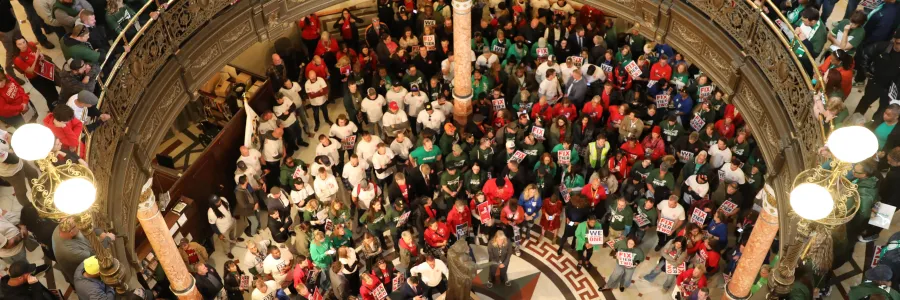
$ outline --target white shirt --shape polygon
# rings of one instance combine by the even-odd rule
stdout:
[[[722,167],[726,162],[730,162],[732,159],[732,154],[731,149],[727,147],[723,150],[719,150],[718,145],[712,145],[708,151],[710,162],[710,166],[714,169],[718,169]]]
[[[573,72],[579,68],[573,64],[570,68],[567,64],[564,64],[560,66],[560,71],[561,77],[563,82],[568,82],[568,81],[571,77]]]
[[[735,182],[739,184],[745,184],[746,180],[744,172],[739,168],[733,171],[731,169],[732,164],[729,162],[723,165],[719,170],[719,175],[726,183],[730,183]]]
[[[275,259],[271,254],[267,255],[263,262],[263,267],[264,273],[272,275],[275,282],[279,284],[286,280],[293,280],[287,276],[293,272],[289,272],[282,275],[281,269],[286,266],[290,266],[291,264],[292,254],[284,248],[279,248],[281,255],[279,259]]]
[[[327,86],[325,80],[320,77],[314,82],[310,80],[306,82],[305,86],[307,93],[317,93],[326,88]],[[310,104],[314,106],[320,106],[324,104],[327,99],[327,95],[323,95],[315,98],[310,98]]]
[[[296,82],[292,82],[292,87],[289,89],[285,88],[282,86],[279,91],[290,99],[297,106],[298,110],[302,110],[302,99],[299,93],[300,93],[301,89],[300,85]]]
[[[406,105],[407,109],[408,116],[417,116],[424,107],[425,103],[429,102],[428,96],[424,92],[418,91],[418,97],[411,92],[406,94],[402,102]]]
[[[281,117],[287,115],[287,119],[283,119],[283,124],[285,127],[293,125],[297,121],[296,117],[290,110],[291,105],[294,103],[290,101],[283,101],[283,103],[273,107],[273,112],[276,116]]]
[[[265,294],[258,289],[254,289],[252,293],[251,300],[272,300],[276,299],[276,293],[279,289],[279,285],[273,280],[264,281],[267,288]]]
[[[402,142],[401,142],[396,139],[391,143],[389,150],[398,155],[405,160],[409,158],[410,151],[414,145],[412,143],[409,138],[404,138]],[[375,162],[375,158],[373,155],[373,165]]]
[[[323,180],[317,176],[314,182],[314,186],[315,192],[319,197],[322,202],[330,202],[334,197],[338,190],[338,185],[336,179],[330,173],[326,173],[327,177]]]
[[[282,138],[274,139],[265,138],[264,147],[264,159],[268,162],[276,162],[280,160],[284,149],[283,146],[283,142]]]
[[[366,113],[369,122],[374,123],[380,121],[383,115],[383,107],[386,103],[384,97],[378,94],[375,99],[371,99],[367,97],[363,98],[361,102],[361,111]]]
[[[558,81],[554,79],[555,80],[544,80],[540,85],[538,93],[542,96],[546,97],[550,104],[554,104],[556,100],[554,99],[560,92],[560,87]]]
[[[208,210],[208,221],[210,225],[214,224],[218,228],[219,232],[224,234],[233,224],[234,220],[233,221],[232,215],[228,209],[229,203],[224,197],[220,197],[221,205],[217,209],[221,212],[223,216],[222,218],[218,218],[213,210],[214,208],[210,207]]]
[[[338,151],[342,146],[340,142],[333,138],[328,138],[331,143],[327,146],[320,142],[316,147],[316,156],[323,155],[327,155],[332,164],[339,162],[339,155]],[[318,168],[310,169],[313,174],[317,174]]]
[[[382,126],[389,127],[389,126],[398,125],[405,123],[408,123],[408,118],[406,113],[402,110],[399,110],[395,113],[389,111],[384,114],[382,121]]]
[[[447,276],[449,279],[449,271],[447,267],[444,262],[439,259],[435,258],[434,262],[436,267],[432,268],[428,263],[429,262],[424,262],[412,268],[410,271],[412,275],[419,275],[422,282],[431,287],[436,287],[442,281],[442,276]]]
[[[247,167],[248,171],[252,171],[254,173],[261,173],[262,171],[260,159],[262,155],[257,149],[252,148],[248,147],[248,155],[243,157],[243,155],[239,157],[238,161],[243,161]]]
[[[691,189],[695,193],[701,197],[701,198],[706,196],[709,190],[709,182],[701,184],[697,182],[697,175],[691,175],[685,182]]]
[[[342,140],[352,135],[358,131],[358,127],[354,123],[350,122],[344,126],[340,126],[335,122],[331,127],[329,131],[329,135],[333,136],[341,140]]]
[[[307,199],[315,194],[314,190],[311,184],[304,184],[303,188],[299,190],[295,190],[294,191],[292,187],[290,194],[291,202],[296,205],[304,206]]]
[[[5,246],[10,240],[21,234],[17,226],[8,220],[6,215],[0,218],[0,247]],[[0,248],[0,257],[9,258],[14,256],[23,250],[24,242],[20,241],[17,245],[11,248],[7,249]]]
[[[372,158],[372,164],[374,169],[384,169],[387,164],[391,162],[391,161],[395,155],[391,149],[387,148],[385,150],[385,154],[380,154],[376,152]],[[382,175],[377,172],[374,173],[378,179],[384,179],[391,175],[387,172],[384,172]],[[406,139],[404,140],[408,142],[410,140]],[[408,152],[407,155],[408,158]]]
[[[604,71],[598,66],[590,64],[583,64],[581,68],[581,72],[583,76],[587,81],[587,85],[591,86],[590,85],[599,80],[604,82],[606,79],[606,75]],[[588,68],[593,65],[596,69],[596,74],[592,77],[588,72]]]
[[[365,161],[360,159],[358,165],[354,167],[350,162],[346,163],[342,171],[342,177],[346,179],[353,186],[358,184],[367,178],[366,173],[367,168],[368,170],[368,163]]]
[[[670,208],[668,202],[670,200],[662,200],[657,206],[658,212],[659,210],[659,215],[663,218],[674,221],[685,220],[685,213],[684,208],[680,205],[678,205],[674,208]]]
[[[387,91],[386,96],[385,94],[386,103],[396,102],[401,110],[399,111],[404,111],[404,99],[408,92],[404,87],[397,85],[400,87],[400,91],[395,91],[393,87]]]
[[[365,139],[360,139],[360,140],[356,147],[356,153],[360,160],[364,160],[370,163],[372,155],[375,153],[378,144],[383,142],[381,138],[375,135],[370,135],[370,141],[365,141]]]
[[[430,115],[427,110],[422,110],[417,117],[417,123],[422,123],[424,127],[429,128],[439,133],[441,126],[445,120],[445,114],[440,110],[434,109]]]
[[[437,99],[431,103],[432,107],[436,110],[440,110],[445,116],[451,116],[452,114],[453,105],[450,101],[446,101],[442,106]]]
[[[540,65],[537,68],[535,72],[535,78],[538,83],[542,83],[546,78],[546,71],[552,68],[555,69],[557,74],[561,74],[561,70],[559,64],[554,63],[553,67],[549,65],[546,61]]]
[[[369,186],[367,190],[360,189],[360,185],[354,185],[353,191],[351,196],[358,198],[358,202],[359,207],[367,211],[372,200],[373,200],[381,193],[377,185],[373,183],[369,183]]]

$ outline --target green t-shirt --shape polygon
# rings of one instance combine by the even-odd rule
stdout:
[[[851,29],[848,38],[848,42],[853,48],[847,51],[852,57],[864,38],[865,36],[865,31],[864,27],[858,27],[860,28]],[[845,19],[836,23],[834,27],[830,32],[835,35],[836,39],[840,42],[843,37],[843,33],[844,27],[851,23],[849,19]]]
[[[460,186],[461,182],[461,176],[459,172],[454,173],[456,174],[451,174],[447,170],[441,174],[440,183],[442,187],[441,189],[443,192],[443,186],[447,186],[448,189],[452,191],[457,191]]]
[[[633,219],[633,212],[630,206],[625,205],[625,208],[620,211],[615,208],[617,207],[610,207],[610,228],[619,231],[624,230],[626,226],[631,226]]]
[[[674,181],[675,181],[671,172],[668,172],[664,175],[660,175],[660,169],[654,169],[650,173],[646,179],[646,182],[656,187],[661,187],[665,186],[672,192],[674,188]]]
[[[411,158],[415,159],[417,164],[428,164],[436,162],[441,154],[441,150],[439,146],[433,146],[431,151],[427,151],[424,147],[419,147],[409,154]]]

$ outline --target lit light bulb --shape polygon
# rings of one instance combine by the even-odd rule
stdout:
[[[83,178],[71,178],[60,183],[54,191],[54,204],[58,210],[71,215],[82,213],[92,206],[96,199],[96,188],[91,182]]]
[[[792,208],[799,216],[809,220],[818,220],[827,217],[832,211],[834,207],[834,202],[832,197],[828,190],[819,185],[811,183],[804,183],[795,187],[790,194],[790,203]]]
[[[879,144],[877,138],[873,132],[867,128],[860,126],[848,126],[837,129],[831,133],[826,144],[831,153],[840,161],[851,163],[856,163],[864,160],[872,156],[877,152]]]
[[[55,137],[50,129],[42,125],[34,123],[29,123],[18,128],[14,133],[11,139],[11,146],[17,156],[22,159],[31,161],[46,158],[53,148],[55,141]]]

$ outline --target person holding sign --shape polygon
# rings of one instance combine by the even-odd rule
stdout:
[[[678,269],[674,266],[679,266],[683,264],[687,258],[687,252],[685,248],[685,241],[684,237],[678,237],[669,241],[660,253],[662,257],[656,267],[649,273],[641,278],[652,283],[659,274],[665,271],[666,275],[665,281],[662,288],[667,291],[672,287],[675,282],[676,276],[679,273],[670,274],[669,269]],[[671,265],[671,268],[667,268],[667,265]]]
[[[618,286],[620,292],[624,292],[624,289],[629,287],[632,281],[631,279],[636,268],[645,258],[644,252],[637,246],[638,243],[634,237],[630,237],[616,242],[614,246],[614,251],[616,251],[617,265],[607,279],[607,285],[600,291],[608,291]]]
[[[595,250],[599,250],[602,243],[603,242],[591,245],[588,245],[589,235],[589,230],[602,230],[600,222],[598,222],[595,216],[591,215],[588,218],[586,222],[580,223],[575,231],[576,245],[576,251],[579,262],[577,266],[579,271],[583,266],[588,268],[595,267],[589,262]]]

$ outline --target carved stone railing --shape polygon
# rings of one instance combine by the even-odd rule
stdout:
[[[195,97],[195,92],[209,77],[255,42],[269,41],[281,36],[300,17],[342,2],[338,0],[301,1],[297,0],[242,1],[232,5],[231,0],[185,1],[169,2],[159,17],[142,28],[140,37],[130,41],[131,51],[116,61],[117,71],[106,82],[100,109],[114,117],[91,135],[89,161],[95,173],[99,201],[120,233],[127,235],[135,230],[138,194],[141,185],[149,176],[152,153],[162,141],[169,126],[187,102]],[[767,19],[751,4],[745,1],[703,0],[660,2],[649,0],[623,0],[607,1],[587,0],[589,4],[628,21],[642,24],[641,33],[649,37],[660,36],[704,71],[721,90],[725,91],[754,132],[769,168],[770,184],[776,189],[779,199],[785,199],[794,175],[816,162],[814,149],[823,142],[811,110],[812,85],[785,41]],[[133,241],[117,242],[117,255],[133,263]]]

